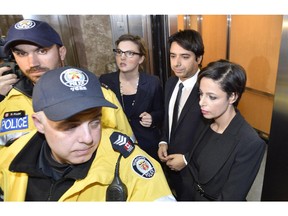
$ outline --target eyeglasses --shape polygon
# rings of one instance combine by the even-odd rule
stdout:
[[[124,53],[126,57],[131,58],[135,55],[141,55],[141,53],[137,53],[132,51],[123,51],[120,49],[113,49],[113,53],[114,52],[116,56],[122,56],[123,52]]]

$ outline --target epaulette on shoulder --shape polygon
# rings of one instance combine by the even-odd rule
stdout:
[[[103,83],[101,83],[101,86],[107,89],[109,89],[108,85],[107,85]]]
[[[132,153],[135,148],[134,144],[131,138],[127,135],[117,131],[114,131],[110,136],[110,141],[114,150],[118,152],[126,158]]]

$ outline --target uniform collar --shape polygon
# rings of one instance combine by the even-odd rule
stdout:
[[[33,89],[34,85],[31,80],[30,80],[25,76],[23,77],[14,85],[14,89],[18,90],[19,91],[25,95],[31,98],[32,98]]]
[[[47,151],[51,151],[50,150],[43,134],[37,132],[28,142],[15,158],[12,162],[9,168],[10,171],[17,172],[27,173],[34,176],[47,176],[52,177],[53,170],[49,168],[49,164],[53,158],[47,160]],[[69,168],[69,172],[66,172],[65,178],[71,178],[76,180],[85,178],[95,157],[95,152],[90,160],[85,163],[78,165],[72,166]],[[53,166],[56,165],[56,161]]]

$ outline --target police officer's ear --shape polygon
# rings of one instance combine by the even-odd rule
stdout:
[[[65,66],[65,61],[64,63],[66,56],[67,50],[65,46],[61,46],[60,48],[59,46],[59,54],[61,61],[62,66]]]
[[[39,112],[33,113],[32,116],[33,121],[35,126],[39,132],[44,134],[44,118],[43,114],[45,114],[41,111]]]

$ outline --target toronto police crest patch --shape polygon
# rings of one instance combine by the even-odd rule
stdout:
[[[21,30],[25,30],[33,28],[36,24],[33,20],[23,20],[15,24],[15,29]]]
[[[153,177],[155,173],[155,169],[153,165],[149,160],[149,159],[144,156],[137,156],[133,159],[132,164],[132,169],[139,175],[144,178],[151,178]]]
[[[60,79],[63,84],[70,88],[71,91],[76,91],[87,90],[86,86],[89,81],[89,79],[88,75],[84,72],[80,70],[72,68],[73,69],[68,69],[62,72],[60,76]]]

